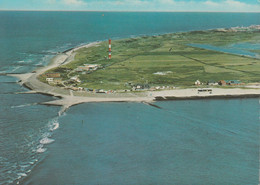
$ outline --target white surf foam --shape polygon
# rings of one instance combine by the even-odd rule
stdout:
[[[16,67],[10,71],[11,73],[16,71],[22,67],[23,66],[18,66]]]
[[[56,140],[52,139],[46,137],[40,140],[41,145],[42,144],[49,144],[55,141]]]
[[[55,118],[50,121],[49,120],[48,128],[49,126],[49,131],[53,132],[55,130],[59,128],[59,126],[58,117]]]
[[[52,129],[51,127],[50,131],[53,131],[59,128],[59,123],[58,122],[54,122],[52,125]]]
[[[26,177],[28,175],[25,173],[18,173],[18,175],[22,177]]]
[[[11,108],[20,108],[29,106],[36,105],[38,103],[34,103],[32,104],[26,104],[14,106],[11,106]]]
[[[25,60],[18,61],[16,62],[21,64],[21,65],[25,63],[25,64],[30,63],[32,63],[32,60],[31,59],[27,59]]]
[[[30,166],[31,165],[20,165],[21,168],[26,168]]]
[[[39,148],[35,151],[38,153],[42,153],[46,151],[48,149],[44,148]]]

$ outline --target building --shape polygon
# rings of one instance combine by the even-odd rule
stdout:
[[[198,79],[197,82],[196,80],[194,84],[198,86],[202,84],[201,83]]]
[[[86,90],[82,87],[78,87],[78,91],[84,91]]]
[[[150,87],[150,85],[148,84],[137,84],[132,86],[132,90],[143,90],[151,88]]]
[[[62,78],[46,78],[46,81],[49,83],[57,84],[61,84],[62,82]]]
[[[227,85],[225,80],[220,80],[218,84],[222,86],[223,86]]]
[[[215,85],[219,85],[218,82],[216,82],[212,80],[211,80],[207,82],[207,85],[214,86]]]
[[[70,80],[76,82],[81,83],[81,80],[76,76],[72,77],[71,76]]]
[[[231,86],[236,85],[242,85],[242,83],[238,80],[230,80],[225,82],[229,85],[233,85]]]
[[[46,81],[49,83],[54,81],[54,79],[52,78],[46,78]]]
[[[226,85],[234,86],[237,85],[243,85],[243,82],[242,84],[240,80],[221,80],[220,82],[219,80],[219,85],[225,86]]]

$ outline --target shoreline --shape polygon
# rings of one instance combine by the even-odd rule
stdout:
[[[83,103],[92,102],[145,102],[149,104],[155,101],[178,100],[213,99],[245,98],[252,97],[256,98],[260,98],[260,89],[252,89],[230,88],[225,89],[221,88],[216,88],[212,87],[212,94],[206,93],[202,93],[198,94],[197,88],[177,89],[158,91],[147,91],[135,93],[136,92],[127,93],[105,94],[107,95],[97,94],[87,94],[77,93],[81,95],[74,95],[72,91],[64,89],[57,87],[51,86],[46,83],[41,82],[37,77],[46,71],[53,68],[63,65],[67,64],[74,60],[75,52],[81,48],[85,48],[97,46],[101,42],[93,42],[88,44],[65,50],[52,58],[48,65],[37,69],[34,72],[22,74],[7,74],[10,76],[14,76],[21,80],[18,82],[30,90],[30,91],[26,93],[37,93],[46,95],[53,96],[60,98],[61,99],[40,103],[46,105],[50,105],[63,106],[59,114],[63,113],[71,106]]]

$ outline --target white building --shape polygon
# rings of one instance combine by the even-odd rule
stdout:
[[[201,83],[198,79],[196,82],[195,80],[195,85],[201,85]]]
[[[76,76],[72,77],[71,76],[70,80],[80,83],[81,83],[81,80]]]
[[[52,78],[46,78],[46,81],[49,82],[53,82],[54,79]]]

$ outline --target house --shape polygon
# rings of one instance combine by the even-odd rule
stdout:
[[[198,79],[197,82],[196,80],[194,84],[198,86],[202,84],[201,83]]]
[[[241,85],[241,82],[238,80],[230,80],[225,82],[229,85]]]
[[[84,91],[86,90],[82,87],[78,87],[78,91]]]
[[[71,76],[70,80],[76,82],[81,83],[81,80],[76,76],[72,77]]]
[[[53,82],[54,79],[52,78],[46,78],[46,80],[48,83]]]
[[[150,88],[149,84],[135,84],[137,85],[133,85],[132,90],[140,90],[149,89]]]
[[[225,80],[220,80],[218,84],[222,86],[223,86],[227,85]]]
[[[223,85],[221,86],[228,85],[232,86],[237,85],[243,85],[243,82],[242,84],[240,80],[221,80],[220,82],[219,80],[219,85]]]
[[[207,82],[207,85],[214,86],[215,85],[219,85],[218,82],[216,82],[212,80],[211,80]]]
[[[98,89],[97,88],[96,93],[107,93],[102,89]]]

